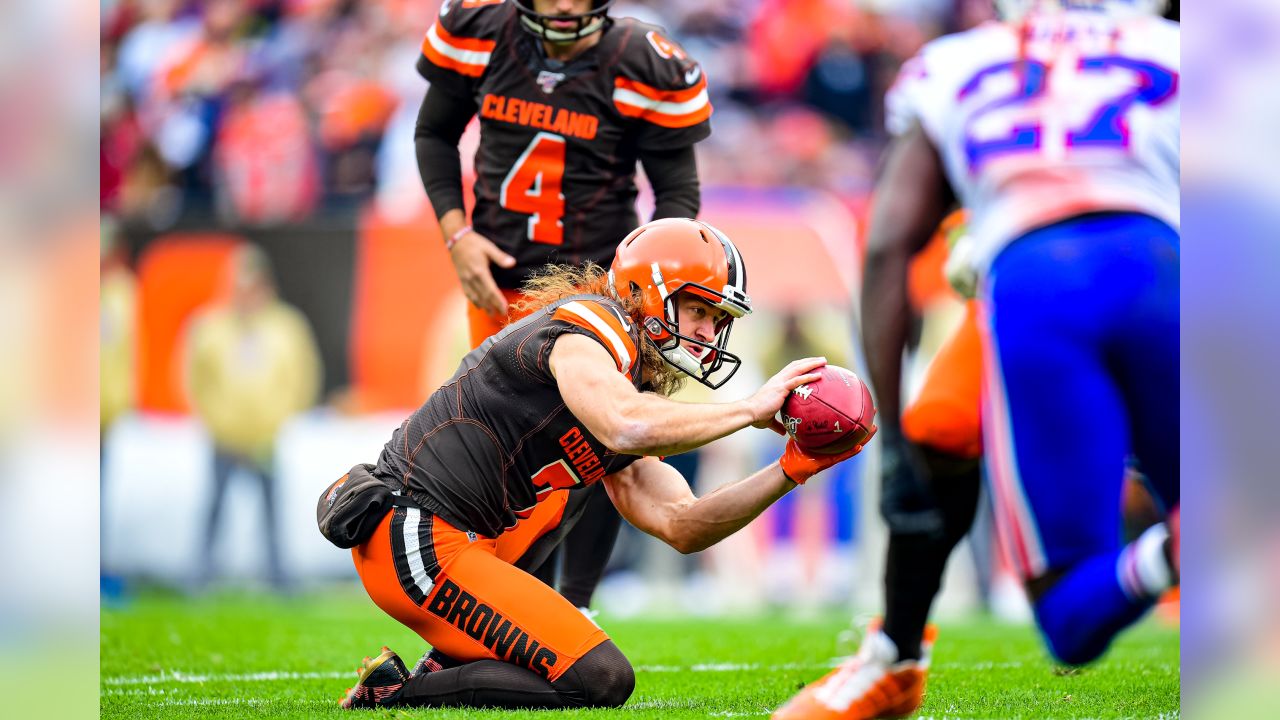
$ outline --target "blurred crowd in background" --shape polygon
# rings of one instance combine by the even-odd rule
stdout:
[[[379,192],[390,193],[418,187],[411,129],[426,86],[414,69],[424,33],[438,12],[438,0],[104,0],[102,22],[101,202],[104,212],[166,228],[191,209],[211,209],[226,220],[244,223],[275,223],[304,218],[318,207]],[[697,146],[703,184],[818,187],[854,199],[867,191],[883,139],[881,103],[899,65],[932,37],[970,27],[993,16],[990,0],[621,0],[609,12],[663,25],[705,67],[715,114],[713,136]],[[425,200],[421,191],[403,197]]]
[[[137,375],[110,370],[135,363],[137,248],[119,233],[117,220],[165,229],[196,212],[223,212],[234,224],[277,222],[373,195],[425,203],[413,163],[411,124],[425,87],[412,65],[437,6],[434,0],[410,2],[99,0],[96,13],[75,0],[0,2],[0,98],[6,100],[0,146],[0,328],[6,341],[0,359],[0,536],[8,547],[0,593],[0,663],[23,671],[9,675],[17,715],[48,713],[47,697],[83,701],[88,717],[97,716],[98,595],[92,585],[99,560],[95,419],[118,427],[138,401]],[[1276,326],[1280,160],[1274,129],[1280,121],[1280,5],[1272,0],[1221,0],[1191,4],[1184,44],[1184,253],[1184,416],[1195,421],[1184,447],[1187,469],[1184,573],[1189,578],[1183,638],[1187,698],[1208,703],[1202,718],[1230,715],[1265,716],[1277,688],[1276,545],[1274,458],[1276,334],[1257,330]],[[716,108],[713,136],[698,147],[704,182],[829,184],[841,197],[869,186],[879,143],[881,94],[897,63],[927,38],[977,22],[991,12],[987,0],[686,2],[618,3],[614,12],[656,16],[706,67]],[[173,456],[119,458],[161,478],[150,490],[160,496],[174,480]],[[841,89],[839,107],[805,89],[825,80]],[[94,388],[93,347],[101,343],[101,405]],[[99,182],[102,245],[88,197]],[[82,166],[98,141],[99,175]],[[251,110],[272,121],[230,123]],[[103,536],[103,569],[113,550]],[[159,523],[169,514],[163,506],[148,522]],[[1213,684],[1193,685],[1192,672]],[[92,58],[96,30],[100,63]],[[756,53],[772,45],[777,57]]]
[[[101,23],[102,395],[104,591],[112,598],[128,576],[161,579],[201,590],[218,579],[237,536],[219,527],[244,521],[231,478],[245,476],[260,497],[249,525],[261,536],[253,573],[278,589],[323,572],[299,568],[296,537],[310,532],[291,523],[292,499],[342,465],[299,470],[308,447],[283,449],[290,419],[318,405],[343,416],[408,410],[450,373],[465,348],[430,319],[404,325],[404,315],[431,305],[430,317],[462,318],[456,299],[379,304],[370,287],[411,288],[445,263],[417,169],[412,130],[427,85],[415,69],[424,34],[439,12],[439,0],[106,0]],[[734,338],[748,365],[742,383],[760,381],[795,357],[824,353],[833,363],[858,368],[854,325],[859,227],[884,142],[883,98],[900,65],[931,38],[992,18],[990,0],[620,0],[609,11],[664,26],[705,69],[714,110],[712,137],[696,145],[704,206],[718,224],[773,203],[779,208],[762,219],[790,231],[807,223],[814,237],[792,237],[752,274],[760,312]],[[859,586],[863,605],[875,601],[874,562],[859,565],[857,549],[875,515],[875,486],[865,462],[847,464],[816,492],[779,503],[745,542],[708,561],[681,560],[634,532],[621,538],[603,595],[614,611],[642,611],[657,584],[707,611],[778,601],[798,582],[813,588],[807,603],[847,605]],[[781,446],[758,438],[673,460],[701,493],[775,458]],[[138,495],[165,495],[173,515],[188,518],[166,548],[187,547],[170,561],[129,551],[155,545],[135,522]],[[817,261],[827,275],[787,279],[779,267],[798,254]],[[408,238],[379,239],[367,209],[406,222]],[[368,388],[378,365],[402,391],[392,397]],[[171,416],[198,421],[202,439],[172,435]],[[761,240],[738,239],[743,248],[777,246],[777,233],[752,228]],[[735,580],[744,589],[722,604],[706,602]],[[166,473],[150,473],[145,459],[169,451]],[[460,148],[467,174],[476,142],[474,126]],[[985,548],[977,574],[989,578],[995,555]],[[798,286],[836,286],[824,296],[795,291]],[[875,542],[861,545],[863,559],[876,557]],[[245,577],[233,560],[225,575]]]

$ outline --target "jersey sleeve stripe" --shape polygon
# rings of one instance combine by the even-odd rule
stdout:
[[[592,303],[584,305],[599,318],[603,320],[607,326],[611,328],[616,336],[621,342],[628,358],[624,370],[629,373],[634,360],[638,355],[633,339],[619,318],[607,309],[598,304]]]
[[[571,323],[590,331],[602,340],[613,356],[621,372],[630,375],[635,354],[635,346],[616,318],[612,317],[605,311],[600,310],[578,301],[573,301],[559,307],[552,318]]]
[[[613,99],[615,106],[622,115],[645,120],[661,126],[678,128],[695,125],[711,116],[712,109],[706,89],[705,80],[701,80],[690,89],[677,91],[663,91],[620,77],[615,80]]]
[[[688,88],[671,90],[662,90],[641,82],[619,76],[615,78],[615,87],[626,89],[652,100],[666,102],[679,103],[693,99],[706,91],[706,83],[705,76],[700,76],[697,82]]]
[[[457,72],[464,75],[475,77],[482,75],[488,64],[496,41],[468,38],[461,38],[450,34],[436,22],[430,27],[422,43],[422,54],[434,64]]]

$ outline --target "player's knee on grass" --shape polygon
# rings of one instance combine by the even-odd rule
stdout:
[[[567,669],[553,684],[557,692],[574,704],[589,707],[618,707],[624,704],[633,692],[635,685],[635,676],[631,664],[611,640],[607,640],[591,650]]]
[[[1057,662],[1068,665],[1085,665],[1099,658],[1108,648],[1116,630],[1105,625],[1083,622],[1080,600],[1063,591],[1069,588],[1058,588],[1066,573],[1062,571],[1052,571],[1025,583],[1028,595],[1031,601],[1036,621],[1050,653]]]
[[[1067,665],[1085,665],[1099,658],[1110,645],[1111,635],[1100,636],[1098,632],[1092,632],[1088,629],[1079,627],[1056,610],[1053,604],[1041,601],[1034,604],[1034,612],[1037,622],[1050,653],[1057,662]]]

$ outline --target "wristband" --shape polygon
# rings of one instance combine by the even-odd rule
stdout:
[[[448,238],[446,239],[445,244],[446,250],[451,250],[452,248],[461,237],[467,233],[471,232],[473,229],[471,225],[465,225]]]

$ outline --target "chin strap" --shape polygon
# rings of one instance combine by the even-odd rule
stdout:
[[[591,35],[603,29],[605,22],[603,16],[587,24],[579,31],[568,33],[548,28],[536,20],[522,16],[521,21],[534,34],[551,43],[570,43]]]
[[[798,485],[803,485],[811,477],[861,452],[866,444],[875,434],[878,428],[873,426],[865,444],[857,445],[843,453],[827,455],[811,453],[801,449],[794,439],[789,438],[779,464],[785,476]]]

